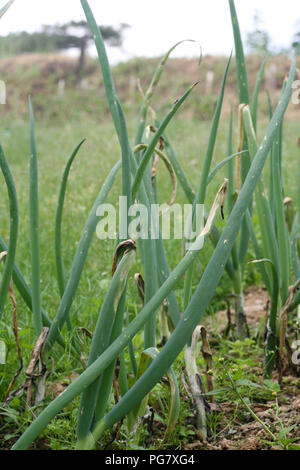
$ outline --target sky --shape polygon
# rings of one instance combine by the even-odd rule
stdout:
[[[193,39],[201,45],[203,54],[229,55],[233,46],[233,42],[229,12],[228,0],[93,0],[89,2],[98,23],[104,25],[117,25],[121,23],[128,23],[132,27],[126,31],[122,49],[109,48],[109,59],[114,63],[137,56],[160,56],[175,43],[183,39]],[[253,20],[255,11],[260,11],[261,25],[269,34],[273,45],[279,48],[290,46],[294,33],[300,29],[300,15],[299,0],[286,0],[282,1],[266,0],[237,0],[235,2],[243,37],[253,29]],[[72,20],[76,21],[85,19],[80,0],[15,0],[14,4],[1,20],[0,36],[17,30],[37,31],[42,24],[64,23]],[[191,42],[181,46],[174,52],[172,56],[194,56],[199,55],[199,47]],[[1,7],[7,0],[0,0]]]

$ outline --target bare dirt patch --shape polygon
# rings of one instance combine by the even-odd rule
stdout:
[[[247,411],[238,400],[234,402],[219,402],[216,406],[219,422],[216,435],[205,442],[198,438],[184,447],[190,450],[261,450],[266,449],[281,450],[277,445],[270,446],[264,441],[270,441],[270,437],[261,426]],[[285,437],[292,439],[298,438],[300,434],[300,381],[293,370],[283,377],[281,389],[276,398],[270,400],[254,401],[250,405],[254,412],[276,436],[284,428],[294,427]],[[245,291],[244,298],[244,305],[250,331],[252,334],[260,323],[264,329],[269,299],[267,291],[261,287],[252,286]],[[211,316],[206,318],[204,323],[208,331],[213,348],[218,348],[218,342],[215,334],[223,336],[228,324],[228,311],[222,310]],[[261,357],[256,368],[256,374],[259,378],[258,382],[262,382],[263,376],[263,357]],[[274,370],[273,377],[274,381],[278,379],[278,375]],[[231,320],[234,325],[234,315],[232,310]],[[300,440],[295,443],[300,448]]]
[[[264,288],[257,286],[251,286],[244,292],[244,306],[246,314],[248,324],[251,329],[259,324],[262,319],[266,316],[266,309],[269,298],[268,292]],[[207,317],[204,322],[209,332],[213,332],[217,331],[222,332],[226,329],[228,322],[228,314],[226,310],[222,310],[213,315]],[[231,320],[234,325],[234,317],[233,310],[231,307]]]

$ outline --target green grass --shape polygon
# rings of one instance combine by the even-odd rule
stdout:
[[[82,138],[87,138],[71,169],[65,203],[62,236],[63,256],[67,271],[69,270],[84,223],[94,199],[112,166],[121,156],[111,121],[99,123],[87,119],[81,123],[65,123],[64,127],[44,120],[38,120],[36,127],[39,167],[41,274],[41,302],[51,319],[55,314],[60,300],[55,275],[54,240],[54,224],[58,193],[62,171],[73,148]],[[29,147],[28,122],[11,118],[5,121],[1,133],[1,140],[15,180],[19,201],[20,222],[18,247],[16,259],[27,281],[30,282],[30,241],[28,236],[29,218],[29,195],[28,176]],[[110,277],[114,241],[101,241],[94,237],[75,301],[72,307],[74,328],[84,327],[93,332],[99,308],[102,303]],[[195,188],[200,178],[204,151],[208,140],[209,124],[195,120],[186,120],[178,116],[169,128],[169,137],[191,182]],[[296,198],[297,174],[293,171],[299,159],[296,144],[298,133],[297,123],[287,120],[285,124],[283,151],[284,158],[283,173],[285,185],[289,190],[288,196]],[[75,415],[78,407],[78,398],[67,407],[65,416],[57,417],[45,432],[55,448],[73,447]],[[0,387],[3,392],[17,367],[16,352],[12,331],[11,324],[11,305],[7,303],[0,329],[0,337],[6,341],[8,346],[7,364],[0,367]],[[31,321],[31,314],[16,291],[22,353],[27,365],[35,335]],[[81,373],[81,366],[72,358],[68,344],[63,354],[57,345],[52,352],[56,367],[49,380],[65,380],[74,369]],[[225,298],[232,288],[224,275],[222,281],[207,312],[212,313],[225,306]],[[226,156],[227,122],[223,119],[219,133],[213,166]],[[166,245],[167,254],[171,270],[179,261],[181,256],[181,241],[171,239]],[[159,201],[164,202],[169,199],[171,190],[164,166],[159,166]],[[141,308],[134,281],[129,279],[129,317],[133,318]],[[208,242],[206,248],[197,259],[193,283],[197,282],[213,250]],[[208,202],[212,202],[215,193],[227,171],[224,167],[208,188]],[[8,214],[8,202],[5,186],[0,187],[0,214]],[[120,192],[121,178],[119,174],[107,202],[115,202]],[[1,216],[1,234],[7,242],[9,222],[6,216]],[[246,284],[260,281],[251,265],[246,273]],[[18,416],[20,431],[27,427],[30,416]],[[88,355],[90,341],[82,335],[83,354]],[[175,290],[182,308],[183,280]],[[179,189],[176,202],[187,203],[183,191]],[[22,403],[18,398],[11,405],[17,413]],[[132,139],[135,122],[129,120],[129,134]],[[13,423],[12,418],[6,418],[4,428]],[[138,261],[133,268],[137,273],[141,268]],[[175,432],[182,428],[183,424],[180,420]],[[180,441],[179,437],[174,440],[175,446]],[[24,380],[24,373],[17,382]],[[183,406],[183,415],[188,410]],[[138,336],[136,342],[142,341]]]
[[[9,447],[19,437],[12,449],[23,449],[32,445],[37,447],[87,449],[103,445],[126,449],[183,446],[193,439],[194,425],[205,444],[209,432],[214,436],[236,418],[242,424],[247,414],[273,442],[261,441],[259,445],[292,447],[299,438],[291,435],[297,424],[286,427],[279,415],[276,384],[271,380],[277,345],[276,316],[282,305],[278,373],[281,385],[284,341],[288,329],[293,330],[285,317],[298,300],[297,283],[293,288],[294,301],[287,305],[290,280],[289,247],[282,196],[295,198],[297,186],[299,211],[299,183],[290,178],[293,171],[287,164],[282,178],[282,155],[290,162],[298,154],[296,130],[288,120],[289,131],[283,147],[281,141],[284,116],[289,104],[297,65],[294,59],[278,101],[279,89],[272,92],[274,112],[269,122],[264,122],[265,106],[259,106],[259,129],[256,133],[258,96],[263,68],[254,90],[252,112],[254,127],[247,106],[254,83],[251,61],[248,76],[234,0],[229,0],[235,46],[236,78],[233,82],[229,58],[216,101],[213,89],[204,88],[205,70],[179,75],[166,90],[160,82],[160,94],[155,90],[169,55],[180,43],[172,47],[161,60],[141,101],[131,76],[127,89],[122,80],[122,67],[110,69],[103,39],[87,0],[80,0],[95,42],[102,74],[100,93],[95,93],[94,71],[88,73],[80,87],[74,87],[72,64],[29,56],[14,63],[9,60],[1,64],[11,74],[19,67],[17,80],[8,81],[8,106],[4,109],[5,125],[2,129],[1,166],[9,196],[0,188],[0,212],[11,214],[1,227],[1,234],[9,243],[1,289],[0,309],[2,314],[15,255],[18,221],[21,227],[16,259],[31,287],[32,295],[30,302],[27,285],[24,299],[32,306],[30,314],[17,295],[20,344],[25,365],[44,324],[51,325],[43,353],[49,370],[48,390],[41,405],[24,408],[24,398],[17,395],[8,407],[0,408],[0,439]],[[151,203],[168,201],[172,188],[161,164],[153,193],[150,175],[152,155],[157,145],[165,163],[174,166],[188,199],[179,190],[176,203],[206,203],[206,212],[215,201],[200,238],[211,230],[212,216],[222,197],[224,202],[229,178],[228,213],[217,218],[221,236],[213,232],[215,248],[206,245],[194,263],[198,249],[184,251],[180,241],[142,240],[137,244],[128,239],[128,222],[121,221],[116,233],[117,241],[100,241],[95,238],[86,263],[86,257],[97,223],[96,208],[107,199],[116,205],[118,195],[127,196],[129,205],[136,199],[149,208]],[[214,412],[210,413],[203,400],[200,375],[205,366],[201,358],[195,329],[205,314],[210,314],[220,309],[231,291],[234,298],[235,330],[225,340],[216,327],[208,333],[214,345],[212,354],[203,336],[201,352],[206,363],[206,389],[218,396],[218,401],[236,406],[229,420]],[[272,274],[261,267],[262,277],[272,301],[268,317],[264,366],[260,364],[263,355],[262,320],[254,338],[248,329],[243,300],[245,286],[261,281],[257,272],[246,262],[255,258],[272,263]],[[8,349],[7,362],[0,366],[0,385],[4,392],[17,367],[14,340],[16,333],[15,311],[8,302],[0,324],[0,340]],[[75,145],[86,140],[71,171],[61,228],[57,203],[62,170]],[[255,401],[265,402],[276,398],[275,426],[261,420],[253,407]],[[226,167],[208,184],[211,169],[239,148],[236,179],[233,174],[233,160],[229,164],[228,179],[224,180]],[[167,297],[170,325],[158,326],[155,314]],[[188,177],[178,171],[179,161],[165,147],[161,134],[166,130]],[[300,276],[294,220],[292,245],[294,280]],[[140,301],[133,281],[136,270],[143,274],[145,290]],[[23,93],[34,96],[34,109],[29,96],[30,133],[26,133],[28,116]],[[271,183],[266,202],[261,175],[264,170]],[[67,76],[67,93],[57,89],[57,80]],[[50,386],[68,389],[55,398],[51,397]],[[18,213],[14,182],[10,170],[16,180],[20,209]],[[228,109],[235,109],[233,122],[231,113],[228,135]],[[117,92],[111,72],[119,74]],[[262,239],[263,260],[255,233]],[[120,165],[121,171],[114,188],[110,191]],[[141,89],[147,70],[141,67]],[[282,404],[288,401],[288,391],[283,391]],[[35,386],[42,386],[42,378],[35,377]],[[238,93],[240,106],[238,120],[236,114]],[[19,285],[20,279],[14,269],[14,281]],[[169,291],[176,285],[177,298]],[[207,124],[215,106],[212,124]],[[38,118],[35,129],[33,108]],[[283,194],[283,186],[287,187],[290,194]],[[251,218],[253,209],[255,214],[253,229]],[[271,165],[265,165],[270,152]],[[17,381],[24,381],[24,370]],[[214,81],[219,82],[220,67]],[[17,83],[20,76],[23,80],[21,88]],[[224,275],[224,269],[228,274],[232,285]],[[133,121],[139,107],[137,123]],[[78,438],[74,444],[74,427]],[[58,209],[63,208],[61,195]],[[184,373],[190,384],[185,386]],[[215,389],[210,377],[215,376]],[[162,153],[165,149],[171,162]],[[294,116],[290,106],[288,116]]]
[[[59,295],[55,279],[54,240],[54,221],[61,175],[68,157],[77,141],[83,138],[87,138],[71,168],[65,203],[62,237],[63,255],[67,270],[69,269],[83,225],[96,195],[113,165],[120,157],[119,147],[110,122],[98,124],[86,120],[79,125],[66,123],[64,127],[53,125],[39,121],[36,126],[38,159],[39,157],[40,231],[41,253],[47,256],[41,256],[41,286],[42,304],[52,318],[59,300]],[[16,259],[27,280],[30,280],[30,257],[28,232],[29,218],[28,156],[29,152],[28,122],[11,120],[5,122],[0,135],[15,180],[19,203],[20,218],[19,239]],[[114,242],[98,240],[95,235],[73,309],[80,309],[79,324],[88,328],[93,327],[97,310],[90,302],[103,295],[105,289],[101,288],[102,281],[110,277],[109,267],[112,261],[111,255]],[[189,179],[195,188],[200,177],[204,150],[207,144],[209,123],[200,123],[196,120],[182,120],[178,117],[170,126],[169,135]],[[297,122],[285,121],[284,132],[283,153],[284,157],[283,174],[285,187],[290,191],[285,195],[296,198],[297,189],[297,174],[294,170],[299,160],[296,142],[298,135]],[[171,190],[165,168],[161,165],[158,170],[159,188],[159,202],[169,201]],[[220,130],[216,146],[214,164],[223,159],[226,154],[227,122],[223,121]],[[177,240],[171,240],[166,244],[171,268],[180,260],[181,242]],[[226,174],[225,167],[208,187],[208,202],[212,202],[215,192]],[[0,210],[3,215],[8,213],[8,203],[5,186],[0,187]],[[121,179],[119,175],[107,202],[116,202],[119,194]],[[6,242],[10,223],[6,216],[1,216],[1,233]],[[205,264],[211,249],[207,243],[205,252],[199,256],[198,269],[201,269],[201,261]],[[20,320],[29,315],[21,300],[18,304],[20,312]],[[179,187],[176,202],[187,203],[183,191]],[[129,133],[133,131],[135,122],[129,122]],[[6,316],[10,314],[10,308],[7,308]]]

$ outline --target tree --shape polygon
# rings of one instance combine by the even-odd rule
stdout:
[[[297,55],[300,55],[300,32],[296,34],[294,38],[294,43],[293,41],[292,46],[295,50]]]
[[[297,55],[300,55],[300,19],[298,19],[295,25],[295,30],[297,31],[294,35],[293,39],[292,46],[294,49]]]
[[[87,50],[93,39],[88,24],[84,21],[75,22],[73,21],[63,25],[43,26],[43,30],[47,37],[54,39],[55,47],[58,50],[66,50],[71,48],[75,48],[79,49],[79,58],[76,73],[76,81],[79,82],[82,77],[82,73],[84,66]],[[127,24],[121,23],[117,29],[111,26],[100,26],[101,33],[105,41],[112,46],[120,46],[122,43],[122,33],[128,26]]]
[[[72,21],[62,25],[43,25],[41,31],[32,33],[24,32],[12,33],[7,36],[0,38],[0,56],[14,55],[32,52],[52,52],[60,50],[67,50],[73,48],[79,49],[79,58],[76,70],[76,82],[80,82],[88,48],[91,43],[93,38],[88,25],[85,21],[76,22]],[[121,24],[116,28],[109,26],[99,26],[104,40],[111,46],[121,46],[123,38],[123,30],[130,26],[126,24]]]
[[[260,15],[257,10],[254,15],[254,31],[247,33],[246,44],[249,54],[261,55],[265,55],[270,52],[270,39],[269,35],[266,31],[261,28],[262,21]]]

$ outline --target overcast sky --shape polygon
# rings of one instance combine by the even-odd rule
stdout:
[[[228,0],[94,0],[90,0],[90,5],[99,24],[106,25],[110,24],[127,23],[132,26],[126,33],[122,51],[109,49],[109,53],[111,61],[125,60],[134,56],[158,56],[162,54],[173,44],[181,39],[192,38],[201,44],[204,54],[221,54],[228,55],[232,49],[233,43],[229,13]],[[256,9],[261,15],[263,28],[267,30],[275,46],[282,47],[288,47],[291,43],[294,32],[300,29],[300,15],[299,0],[236,0],[236,6],[242,32],[244,37],[253,29],[253,19]],[[0,34],[21,30],[35,31],[43,24],[63,23],[72,20],[80,20],[85,18],[79,0],[15,0],[15,3],[1,20]],[[177,56],[190,55],[198,55],[198,50],[194,44],[180,46],[173,55]],[[0,6],[4,4],[7,0],[0,0]]]

